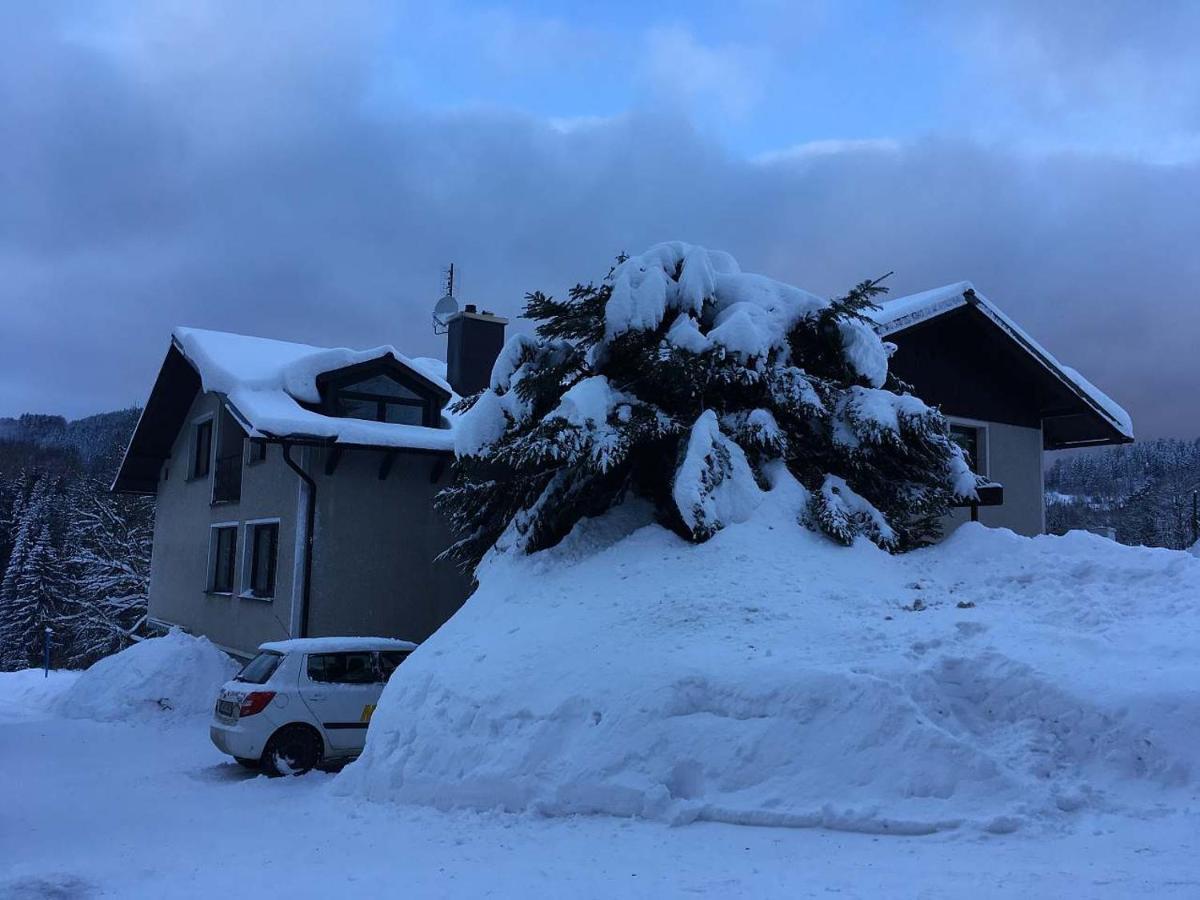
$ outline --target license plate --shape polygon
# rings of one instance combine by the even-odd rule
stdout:
[[[219,700],[217,706],[217,711],[220,716],[227,718],[236,718],[240,708],[238,704],[227,700]]]

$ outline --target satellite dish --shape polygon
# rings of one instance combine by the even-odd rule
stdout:
[[[452,294],[446,293],[435,305],[432,316],[435,334],[443,334],[447,331],[450,318],[459,311],[459,304]]]
[[[452,262],[445,272],[445,293],[435,305],[432,315],[434,334],[445,334],[448,330],[449,319],[458,312],[459,306],[454,294],[454,288],[455,268]]]

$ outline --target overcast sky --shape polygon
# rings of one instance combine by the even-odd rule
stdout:
[[[232,2],[92,3],[4,3],[0,16],[0,416],[41,410],[74,417],[144,401],[175,325],[184,324],[332,345],[394,344],[415,355],[444,355],[428,323],[444,264],[458,263],[462,299],[515,316],[526,292],[601,277],[616,253],[675,238],[731,251],[743,266],[827,294],[893,269],[892,291],[904,293],[966,279],[1131,411],[1141,437],[1199,435],[1200,323],[1200,2],[990,2],[822,2],[529,4]]]

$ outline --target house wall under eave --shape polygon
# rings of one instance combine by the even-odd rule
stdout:
[[[157,491],[148,614],[155,619],[180,626],[232,650],[251,654],[260,642],[289,637],[289,618],[291,610],[297,511],[297,477],[283,462],[279,446],[268,446],[266,462],[243,466],[240,501],[233,503],[211,504],[213,466],[205,479],[190,479],[192,422],[210,413],[226,428],[236,427],[229,418],[222,419],[218,395],[198,395],[173,446],[165,480],[160,477]],[[247,545],[246,521],[278,517],[279,529],[275,599],[265,600],[239,596],[243,585]],[[209,593],[209,526],[223,522],[236,522],[239,526],[236,571],[237,589],[232,596]]]
[[[309,635],[375,635],[423,641],[459,608],[470,592],[470,580],[449,563],[435,560],[451,541],[448,525],[433,504],[436,493],[448,483],[448,466],[433,455],[399,454],[385,480],[378,478],[383,452],[363,449],[344,451],[332,475],[323,474],[330,450],[312,450],[309,471],[317,482],[316,528],[309,621]],[[439,484],[430,480],[435,468],[440,471]]]
[[[984,422],[987,443],[988,477],[1004,486],[1004,500],[1001,506],[979,508],[979,521],[987,526],[1008,528],[1022,535],[1036,535],[1044,532],[1042,432],[1040,428],[1031,428],[992,422]],[[945,534],[970,520],[970,509],[957,509],[944,520]]]
[[[987,476],[1005,486],[1003,506],[979,508],[979,520],[986,525],[1009,528],[1023,535],[1036,535],[1044,531],[1042,409],[1068,401],[1060,385],[1047,377],[1039,364],[1011,339],[971,308],[963,307],[888,338],[899,347],[889,362],[893,374],[913,387],[913,392],[931,405],[937,405],[949,419],[979,422],[987,427],[989,464]],[[955,510],[946,522],[946,532],[970,519],[970,509]]]

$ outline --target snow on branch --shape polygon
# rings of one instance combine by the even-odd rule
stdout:
[[[762,275],[744,272],[728,254],[672,241],[618,260],[602,283],[577,284],[564,302],[538,292],[527,295],[527,315],[538,320],[537,337],[515,336],[496,362],[488,389],[463,402],[457,428],[454,484],[439,497],[458,538],[449,555],[473,568],[492,546],[532,552],[558,542],[583,517],[604,513],[631,493],[653,504],[660,519],[691,541],[702,541],[753,514],[768,465],[779,462],[817,499],[806,521],[841,542],[860,534],[893,551],[927,543],[952,499],[974,493],[974,483],[940,413],[906,392],[887,372],[891,349],[875,333],[866,314],[884,289],[878,280],[861,282],[844,296],[825,299]]]

